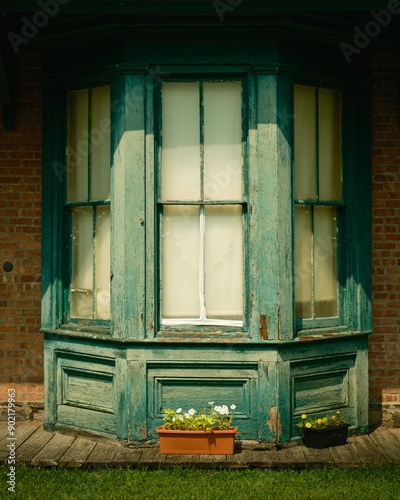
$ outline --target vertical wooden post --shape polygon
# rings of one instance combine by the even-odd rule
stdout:
[[[290,74],[282,71],[281,75],[275,66],[273,67],[256,67],[258,120],[257,129],[257,146],[258,158],[256,170],[251,178],[254,205],[257,209],[253,214],[253,223],[250,229],[255,232],[253,239],[257,247],[257,313],[261,340],[281,340],[294,338],[293,283],[292,186],[293,85]]]
[[[143,338],[145,334],[145,135],[145,70],[131,65],[119,65],[111,70],[112,81],[111,90],[111,121],[113,125],[111,141],[112,169],[111,175],[112,251],[112,261],[111,302],[113,333],[114,337],[133,338]]]

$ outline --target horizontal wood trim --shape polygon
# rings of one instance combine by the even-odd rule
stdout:
[[[165,1],[157,0],[126,0],[122,2],[115,2],[115,0],[81,0],[77,2],[70,2],[66,0],[60,0],[60,7],[64,12],[73,13],[107,13],[111,14],[144,13],[168,13],[191,12],[200,13],[209,12],[214,4],[209,0],[169,0]],[[241,8],[241,12],[263,12],[267,13],[282,12],[318,11],[323,12],[352,11],[360,11],[387,7],[387,1],[377,0],[365,0],[361,1],[353,0],[337,0],[333,2],[323,2],[315,0],[307,0],[300,2],[296,0],[290,0],[283,2],[277,2],[273,0],[249,0],[243,1],[237,0],[233,2],[226,2],[228,7],[232,6],[233,10]],[[2,12],[37,12],[38,4],[36,0],[26,0],[15,2],[15,0],[2,1]]]

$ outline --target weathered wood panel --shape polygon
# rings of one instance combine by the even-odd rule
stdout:
[[[138,463],[138,465],[145,467],[158,467],[163,464],[164,464],[166,456],[160,454],[158,449],[144,448]]]
[[[319,466],[354,467],[370,464],[377,465],[391,462],[400,464],[400,429],[379,429],[368,435],[350,437],[348,444],[327,449],[317,449],[307,448],[302,445],[286,447],[278,450],[273,447],[252,441],[237,442],[234,455],[219,456],[181,455],[160,455],[158,446],[135,447],[125,446],[119,441],[100,442],[85,438],[44,431],[42,426],[32,422],[20,423],[20,436],[30,436],[16,449],[17,461],[33,465],[80,467],[109,467],[122,466],[159,468],[157,467],[183,466],[243,468],[254,467],[279,469],[286,468],[299,468]],[[0,433],[4,433],[7,423],[0,423]],[[0,443],[0,451],[4,454],[4,438]]]
[[[356,355],[352,353],[339,353],[334,356],[330,355],[321,356],[320,348],[315,345],[315,349],[311,347],[308,353],[300,360],[290,361],[291,390],[292,394],[292,412],[291,427],[292,437],[297,437],[299,434],[296,426],[303,413],[317,417],[327,413],[331,414],[335,410],[340,410],[342,417],[352,425],[357,425],[359,416],[359,398],[357,393],[354,389],[356,377],[357,361]],[[367,369],[365,364],[362,369]]]
[[[192,408],[198,411],[210,408],[209,402],[213,401],[217,404],[236,405],[235,414],[235,421],[240,424],[241,439],[248,439],[248,434],[254,437],[257,432],[254,415],[256,409],[254,403],[257,396],[258,363],[199,362],[181,361],[183,362],[159,363],[148,363],[149,428],[149,436],[154,438],[157,425],[161,425],[163,420],[163,411],[167,408],[182,408],[186,411]]]
[[[142,454],[142,449],[132,449],[124,447],[119,447],[114,456],[110,462],[110,466],[125,466],[133,463],[137,463],[139,461]]]
[[[70,446],[60,458],[58,462],[59,465],[63,465],[67,467],[81,467],[85,464],[88,457],[96,445],[97,443],[96,441],[83,438],[77,437]]]
[[[92,410],[65,405],[58,405],[58,419],[62,423],[61,428],[72,428],[95,431],[105,434],[116,436],[116,419],[115,415]]]
[[[334,447],[330,448],[330,451],[334,459],[335,464],[339,467],[347,467],[358,466],[362,464],[361,460],[354,447],[351,442],[347,444],[342,446]]]
[[[400,445],[393,436],[388,432],[382,431],[379,429],[370,435],[372,440],[378,448],[380,453],[384,455],[389,462],[396,462],[400,461]]]
[[[59,460],[66,451],[71,445],[76,437],[55,433],[52,438],[31,460],[31,465],[38,466],[56,466]]]
[[[53,438],[54,434],[49,432],[44,431],[42,426],[40,426],[21,446],[18,450],[17,461],[29,464],[32,460],[34,456],[38,454],[43,447]]]
[[[302,468],[307,466],[307,461],[305,456],[303,452],[303,448],[301,447],[294,446],[292,447],[284,448],[277,451],[277,462],[280,466],[289,467],[298,467]]]
[[[145,93],[145,64],[134,65],[117,64],[112,72],[111,98],[112,122],[111,150],[112,154],[112,197],[113,203],[112,219],[113,277],[111,283],[111,305],[113,313],[113,335],[117,337],[132,338],[144,338],[145,314],[145,274],[146,270],[145,249],[145,201],[146,191],[144,183],[145,177]]]
[[[390,434],[396,439],[399,444],[400,444],[400,429],[396,429],[398,428],[394,429],[389,429]]]
[[[349,440],[352,445],[360,458],[362,463],[370,464],[374,464],[374,465],[387,463],[387,460],[384,454],[379,453],[379,450],[375,443],[367,434],[363,436],[359,436],[356,438],[350,438]]]
[[[9,457],[9,448],[6,446],[11,443],[15,443],[15,455],[18,460],[18,450],[25,441],[41,426],[41,422],[34,422],[28,421],[21,424],[17,424],[16,429],[15,435],[15,439],[9,440],[9,434],[7,426],[2,427],[1,430],[0,435],[4,435],[3,439],[0,442],[0,463]]]
[[[334,371],[333,373],[316,374],[312,376],[295,377],[294,382],[294,398],[295,406],[294,411],[298,413],[306,412],[310,408],[315,408],[316,402],[323,400],[324,407],[339,407],[348,404],[348,393],[346,385],[347,371],[338,372]]]
[[[115,444],[110,444],[98,442],[86,460],[86,466],[93,467],[101,467],[106,466],[111,463],[115,455],[119,448],[119,445]]]
[[[323,464],[330,465],[334,465],[334,459],[329,449],[320,449],[308,448],[303,445],[303,452],[306,459],[309,465],[311,466]]]

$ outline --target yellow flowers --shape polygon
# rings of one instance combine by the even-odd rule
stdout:
[[[306,428],[309,429],[322,429],[330,427],[335,427],[346,423],[344,419],[340,415],[339,409],[334,415],[326,415],[322,417],[313,418],[309,418],[305,413],[301,415],[301,421],[296,425],[300,429]]]

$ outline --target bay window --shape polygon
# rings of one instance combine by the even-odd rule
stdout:
[[[353,224],[354,202],[348,194],[356,173],[344,168],[342,159],[350,149],[343,133],[348,100],[344,88],[293,83],[288,77],[283,85],[272,76],[259,77],[261,98],[255,92],[257,77],[244,71],[240,75],[191,77],[169,75],[152,88],[145,88],[139,75],[67,91],[66,150],[66,173],[62,189],[63,218],[60,225],[66,242],[62,265],[63,299],[61,324],[109,327],[113,337],[152,338],[163,332],[217,332],[222,334],[242,332],[252,339],[296,338],[296,331],[340,327],[347,328],[358,321],[351,313],[355,273],[359,271],[351,246],[358,243],[349,236],[358,229]],[[293,123],[276,110],[283,103],[292,106],[293,95]],[[138,99],[138,88],[143,92],[143,101]],[[138,146],[145,139],[147,151]]]
[[[371,239],[370,84],[362,74],[339,60],[327,64],[324,56],[334,45],[311,52],[309,43],[265,37],[265,27],[243,44],[239,36],[211,34],[202,40],[195,33],[181,52],[182,35],[164,30],[158,36],[154,30],[82,47],[73,57],[67,52],[52,52],[46,63],[49,73],[43,77],[43,210],[42,331],[45,335],[46,425],[89,430],[143,445],[157,438],[156,427],[162,424],[164,408],[193,405],[203,408],[210,399],[234,401],[242,438],[279,444],[298,438],[295,427],[304,412],[318,416],[338,407],[356,429],[367,427],[367,335],[371,330]]]

